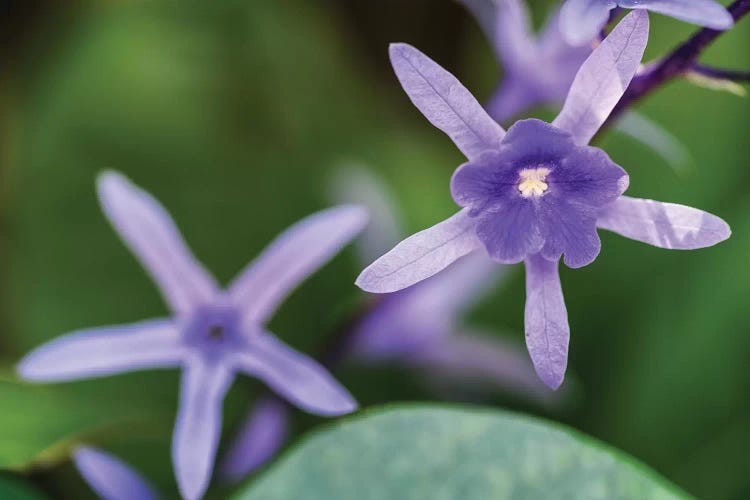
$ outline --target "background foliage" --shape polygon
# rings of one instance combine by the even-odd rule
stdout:
[[[104,168],[118,168],[159,198],[171,211],[199,258],[225,283],[279,231],[302,216],[333,203],[326,195],[331,170],[349,163],[365,164],[385,179],[402,208],[409,229],[417,230],[443,219],[455,209],[448,195],[448,176],[462,160],[460,153],[411,106],[388,67],[387,42],[411,42],[458,75],[479,96],[488,96],[501,74],[476,24],[451,0],[322,1],[120,1],[0,2],[0,200],[1,298],[0,465],[56,498],[83,498],[90,494],[66,459],[69,444],[82,437],[126,458],[167,492],[175,492],[169,458],[169,441],[176,400],[177,376],[172,372],[148,372],[51,387],[35,387],[15,382],[11,366],[29,349],[68,330],[166,314],[153,286],[107,225],[94,197],[94,176]],[[749,100],[676,82],[652,96],[638,108],[680,138],[693,153],[690,169],[676,173],[643,146],[615,132],[607,133],[602,145],[631,175],[631,195],[693,205],[724,217],[735,235],[719,247],[688,253],[663,251],[603,233],[603,252],[595,263],[579,271],[561,270],[572,331],[568,395],[560,407],[544,410],[499,392],[490,403],[559,420],[637,457],[691,493],[703,498],[736,499],[749,497],[750,329],[747,322],[750,235]],[[344,253],[292,295],[270,326],[300,350],[314,352],[364,297],[351,283],[359,270],[352,252]],[[391,401],[428,399],[427,392],[396,370],[371,371],[346,366],[336,373],[365,406]],[[473,322],[522,340],[524,291],[521,269],[473,312]],[[706,52],[705,63],[750,69],[750,21],[745,21]],[[692,27],[652,15],[652,36],[646,57],[661,55],[692,31]],[[246,379],[235,385],[227,404],[227,430],[234,428],[259,384]],[[294,427],[301,432],[321,421],[299,414]],[[533,2],[536,23],[542,23],[549,2]]]

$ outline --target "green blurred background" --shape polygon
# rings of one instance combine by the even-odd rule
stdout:
[[[158,197],[172,213],[198,257],[225,283],[282,229],[307,214],[331,204],[327,186],[332,170],[351,163],[368,166],[387,182],[411,231],[431,225],[455,211],[447,189],[452,170],[463,160],[459,151],[412,107],[389,67],[386,44],[393,41],[411,42],[454,73],[481,99],[488,96],[502,73],[475,22],[452,0],[126,1],[0,1],[0,467],[8,470],[0,478],[19,478],[54,498],[89,498],[91,494],[65,457],[72,442],[95,442],[127,459],[173,497],[176,492],[168,455],[177,394],[177,372],[147,372],[42,388],[16,382],[11,367],[28,350],[71,329],[130,321],[167,314],[155,288],[104,220],[94,196],[94,176],[105,167],[120,170]],[[562,406],[546,410],[499,392],[490,403],[559,420],[633,454],[697,497],[717,499],[750,498],[750,232],[750,107],[747,99],[676,82],[652,95],[637,108],[687,144],[693,159],[686,172],[677,173],[645,147],[616,132],[608,132],[601,145],[631,174],[631,195],[696,206],[721,216],[733,226],[733,238],[714,248],[693,252],[669,252],[603,233],[603,252],[591,266],[561,272],[571,327],[569,392]],[[360,267],[350,249],[313,277],[286,302],[270,326],[279,336],[301,350],[315,352],[366,297],[351,284]],[[347,366],[336,373],[365,406],[389,401],[430,399],[417,382],[396,369],[367,370]],[[472,312],[472,323],[523,340],[524,275],[520,268]],[[747,19],[708,50],[702,62],[750,70],[750,23]],[[693,31],[693,27],[652,15],[652,35],[646,58],[659,56]],[[229,396],[223,445],[261,385],[241,378]],[[294,427],[299,433],[325,421],[297,414]],[[537,25],[555,2],[533,1]],[[229,491],[217,483],[210,496],[222,497]]]

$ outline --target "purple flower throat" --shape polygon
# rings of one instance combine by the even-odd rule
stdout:
[[[454,175],[451,184],[451,192],[456,203],[469,209],[469,216],[477,219],[477,234],[493,259],[502,263],[517,263],[539,252],[545,259],[553,261],[565,255],[564,262],[571,267],[581,267],[593,261],[599,253],[600,243],[596,231],[596,221],[598,210],[621,195],[628,186],[628,176],[623,169],[611,161],[607,154],[598,148],[577,145],[569,133],[540,120],[530,119],[520,121],[510,128],[497,149],[487,151],[460,167]]]

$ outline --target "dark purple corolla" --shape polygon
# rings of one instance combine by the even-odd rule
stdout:
[[[609,19],[612,10],[618,8],[647,10],[679,19],[683,21],[717,30],[726,30],[733,26],[733,18],[721,4],[713,0],[566,0],[561,10],[560,21],[560,29],[568,42],[575,45],[587,44],[602,29]]]
[[[596,228],[603,228],[662,248],[693,249],[714,245],[730,236],[729,226],[719,218],[694,208],[621,196],[629,181],[626,173],[601,150],[587,146],[623,94],[640,63],[648,39],[648,16],[643,10],[630,13],[594,51],[578,71],[560,115],[550,124],[535,120],[521,120],[506,132],[489,116],[466,88],[452,75],[410,45],[394,44],[389,51],[396,74],[411,100],[435,126],[447,133],[469,160],[454,175],[451,187],[454,199],[464,208],[448,219],[405,240],[365,269],[356,281],[362,289],[377,293],[395,292],[430,277],[467,254],[481,252],[502,263],[525,262],[527,276],[525,324],[527,346],[538,375],[550,387],[557,389],[564,379],[567,363],[569,328],[558,272],[559,258],[571,267],[581,267],[593,261],[601,250]]]
[[[139,369],[181,367],[183,372],[172,452],[175,471],[182,496],[188,499],[200,498],[209,483],[221,429],[223,399],[237,373],[244,373],[261,379],[278,394],[306,411],[322,415],[338,415],[352,412],[358,406],[349,393],[318,362],[286,346],[264,327],[282,300],[302,281],[336,253],[364,227],[367,217],[366,210],[355,206],[339,206],[307,217],[282,234],[224,290],[193,256],[168,213],[155,199],[119,174],[110,172],[100,176],[98,184],[100,200],[107,217],[156,282],[173,314],[170,318],[145,321],[127,325],[98,328],[71,333],[41,346],[25,357],[18,366],[19,373],[24,379],[43,382],[56,382],[116,374]]]

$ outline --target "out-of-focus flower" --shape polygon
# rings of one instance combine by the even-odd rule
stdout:
[[[77,448],[73,454],[73,462],[81,475],[98,496],[104,500],[156,500],[159,496],[153,486],[135,470],[125,463],[117,458],[96,448],[85,446]]]
[[[538,35],[534,33],[526,3],[522,0],[458,0],[473,14],[485,33],[500,65],[503,69],[504,79],[485,106],[489,115],[501,124],[536,106],[547,106],[558,108],[563,104],[578,70],[593,50],[594,38],[599,39],[599,33],[595,33],[585,45],[572,45],[565,40],[560,31],[559,11],[554,11]],[[683,145],[671,134],[642,115],[629,110],[614,124],[617,130],[645,144],[675,169],[683,167],[689,162],[689,155]]]
[[[322,211],[299,222],[281,235],[224,290],[191,254],[166,210],[152,197],[119,174],[110,172],[100,176],[98,183],[99,197],[106,215],[155,281],[173,314],[171,318],[146,321],[128,325],[97,328],[71,333],[37,348],[20,362],[18,370],[24,379],[45,382],[58,382],[152,368],[179,367],[183,369],[179,410],[175,426],[172,451],[175,471],[182,495],[189,499],[200,498],[209,483],[221,429],[222,401],[237,372],[260,378],[277,393],[305,411],[322,415],[340,415],[356,410],[356,403],[349,393],[317,362],[287,346],[266,330],[265,325],[279,304],[296,286],[335,254],[363,228],[367,219],[366,210],[355,206],[341,206]]]
[[[539,377],[554,390],[562,384],[567,364],[569,328],[558,272],[560,257],[570,267],[583,267],[595,259],[600,249],[597,226],[663,248],[693,249],[714,245],[730,236],[729,226],[719,218],[694,208],[621,196],[628,184],[628,175],[601,150],[587,145],[619,100],[639,66],[648,39],[648,16],[643,10],[630,13],[592,53],[577,73],[562,111],[551,124],[535,120],[523,120],[513,125],[507,133],[486,112],[466,88],[453,76],[415,48],[404,44],[391,45],[390,55],[396,74],[411,100],[433,124],[449,136],[469,160],[456,171],[451,182],[452,197],[462,208],[456,215],[399,243],[395,248],[366,268],[356,281],[363,290],[382,294],[399,291],[437,274],[460,257],[478,251],[501,263],[525,262],[527,277],[525,324],[527,346]]]
[[[358,321],[349,335],[344,360],[354,365],[398,364],[410,368],[436,392],[453,398],[458,387],[462,394],[481,395],[495,389],[500,388],[543,405],[553,404],[560,400],[557,394],[551,394],[538,379],[521,346],[506,339],[464,325],[463,315],[504,277],[506,269],[497,265],[485,256],[477,255],[463,259],[442,273],[412,287],[386,296]],[[355,244],[363,264],[369,262],[392,246],[402,233],[391,197],[379,181],[364,168],[351,167],[340,171],[334,179],[332,196],[337,203],[352,203],[368,207],[370,215],[370,222]],[[278,451],[286,440],[290,407],[277,399],[267,398],[254,405],[222,462],[221,474],[231,481],[238,481],[262,465]]]
[[[672,17],[683,21],[717,30],[725,30],[733,27],[733,19],[729,12],[719,3],[713,0],[566,0],[561,9],[560,20],[560,29],[568,42],[575,45],[587,44],[602,29],[609,19],[611,11],[616,8],[647,10]]]

